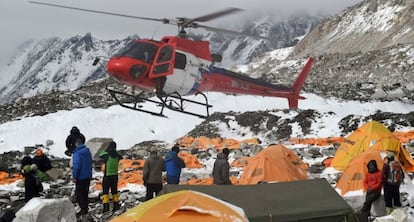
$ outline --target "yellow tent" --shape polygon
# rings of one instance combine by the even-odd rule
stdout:
[[[379,170],[382,170],[384,164],[383,159],[387,153],[379,150],[372,149],[362,153],[356,157],[351,160],[339,179],[336,188],[341,189],[341,195],[345,194],[349,191],[354,191],[364,189],[363,185],[364,175],[368,172],[367,165],[370,160],[375,160],[377,164]]]
[[[239,184],[256,184],[260,182],[280,182],[300,180],[307,180],[307,173],[308,165],[301,160],[294,152],[282,145],[278,144],[279,145],[272,145],[264,149],[248,160],[248,163],[239,181]]]
[[[162,195],[140,204],[135,207],[130,209],[121,215],[112,219],[111,222],[193,222],[197,221],[210,222],[231,222],[236,221],[243,222],[247,222],[248,220],[243,210],[236,206],[218,199],[212,196],[200,192],[187,190],[183,190]]]
[[[385,126],[380,123],[376,121],[370,121],[354,131],[353,133],[346,137],[344,142],[341,143],[332,161],[331,166],[338,170],[344,170],[352,158],[357,156],[361,153],[368,150],[372,149],[386,151],[390,151],[394,152],[396,157],[403,165],[406,172],[414,172],[414,161],[409,154],[402,145],[397,137],[390,132]]]

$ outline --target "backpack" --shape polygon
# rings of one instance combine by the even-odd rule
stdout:
[[[397,161],[393,161],[389,163],[390,169],[389,168],[388,182],[391,184],[396,185],[400,185],[402,182],[404,178],[404,172],[403,172],[401,164]]]

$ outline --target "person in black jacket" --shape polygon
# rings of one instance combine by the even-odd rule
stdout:
[[[39,148],[35,151],[35,155],[32,160],[32,163],[37,165],[38,169],[36,173],[37,176],[40,181],[47,181],[50,179],[48,174],[46,172],[51,169],[52,169],[51,161],[50,160],[43,152],[41,148]]]
[[[67,149],[65,152],[65,153],[67,156],[71,156],[72,153],[75,148],[76,148],[75,142],[78,138],[83,143],[81,144],[85,144],[85,138],[84,136],[76,126],[73,126],[71,130],[70,129],[70,134],[66,139],[66,145]]]
[[[25,202],[27,202],[33,198],[34,197],[40,197],[40,192],[44,191],[43,190],[43,187],[40,181],[37,179],[36,174],[37,166],[36,164],[32,164],[32,160],[30,156],[25,156],[22,160],[22,173],[25,178],[24,180],[25,192]]]
[[[51,169],[52,167],[50,159],[44,154],[41,148],[39,148],[35,151],[35,155],[32,160],[32,163],[36,164],[38,166],[38,170],[45,172]]]

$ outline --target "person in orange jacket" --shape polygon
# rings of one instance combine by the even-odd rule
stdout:
[[[379,198],[381,194],[382,182],[382,171],[378,169],[377,164],[375,160],[370,160],[367,165],[368,171],[365,175],[363,183],[364,187],[366,190],[366,194],[365,201],[361,210],[362,213],[368,213],[370,212],[372,203]]]

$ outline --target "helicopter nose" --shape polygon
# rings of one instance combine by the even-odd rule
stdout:
[[[128,73],[128,69],[129,65],[125,64],[122,60],[115,58],[111,58],[107,64],[107,70],[109,74],[118,79],[120,79],[123,75],[124,73]]]

